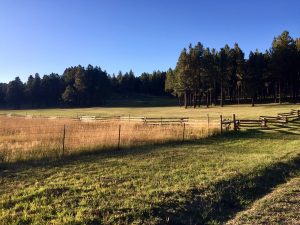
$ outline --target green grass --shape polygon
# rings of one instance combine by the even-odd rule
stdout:
[[[191,108],[185,109],[183,107],[173,106],[167,106],[153,107],[153,104],[149,103],[149,107],[107,107],[85,108],[59,109],[60,108],[48,109],[22,110],[0,110],[0,114],[7,114],[9,113],[22,115],[26,115],[59,116],[75,117],[79,115],[113,116],[135,116],[158,117],[185,117],[206,119],[208,113],[212,119],[218,119],[221,114],[226,118],[231,118],[233,113],[235,113],[238,119],[255,119],[262,115],[274,116],[281,112],[288,112],[292,109],[299,109],[300,104],[263,104],[252,107],[249,105],[230,105],[222,107],[216,106],[208,108],[203,106],[200,108],[195,109]]]
[[[295,224],[299,224],[300,218],[300,172],[292,179],[276,188],[269,194],[255,202],[249,209],[240,213],[232,220],[227,223],[229,224],[241,225],[250,224],[248,225],[257,224],[288,224],[290,225]]]
[[[5,166],[0,173],[0,220],[5,224],[132,224],[201,224],[205,223],[216,224],[228,220],[231,216],[271,190],[271,188],[282,182],[294,172],[299,171],[300,155],[299,123],[295,122],[284,129],[261,131],[255,130],[236,133],[229,133],[199,141],[181,144],[177,143],[151,147],[135,148],[119,152],[115,151],[71,158],[56,163],[42,162],[35,164],[14,164]],[[253,109],[269,108],[273,112],[284,111],[292,106],[274,106],[276,110],[271,106],[262,106]],[[242,106],[236,110],[250,110],[246,106]],[[179,111],[183,109],[167,108]],[[227,110],[225,109],[215,108],[215,110]]]

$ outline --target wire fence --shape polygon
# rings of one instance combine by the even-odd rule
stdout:
[[[174,141],[179,141],[194,140],[204,138],[219,132],[218,125],[204,121],[199,121],[199,123],[189,124],[184,123],[156,124],[150,124],[137,122],[119,121],[110,121],[84,122],[69,120],[53,120],[37,119],[27,120],[23,118],[14,118],[0,117],[0,161],[5,162],[10,162],[22,160],[44,158],[46,157],[57,158],[87,151],[114,149],[122,150],[123,148]]]

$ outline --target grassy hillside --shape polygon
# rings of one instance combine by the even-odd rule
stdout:
[[[299,171],[300,155],[299,123],[294,123],[289,131],[282,132],[276,131],[262,132],[253,130],[213,137],[201,141],[182,144],[172,144],[150,147],[137,148],[120,152],[101,153],[77,158],[70,158],[56,163],[18,164],[9,165],[2,169],[0,173],[1,180],[0,199],[0,220],[7,224],[95,224],[99,223],[106,224],[127,223],[144,224],[184,224],[219,223],[226,220],[237,211],[242,209],[259,197],[268,192],[276,185],[283,182],[292,172]]]

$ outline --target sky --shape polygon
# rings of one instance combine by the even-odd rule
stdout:
[[[62,74],[65,68],[78,65],[86,66],[90,64],[99,66],[111,74],[121,71],[126,72],[132,69],[137,77],[143,72],[164,71],[175,66],[180,53],[184,47],[200,42],[206,47],[219,49],[226,44],[232,46],[236,41],[247,56],[251,50],[257,49],[263,51],[270,48],[273,38],[285,30],[289,31],[292,37],[300,37],[300,0],[171,0],[37,0],[0,0],[0,82],[8,82],[18,76],[25,82],[30,74],[38,73],[42,76],[46,74],[55,73]]]

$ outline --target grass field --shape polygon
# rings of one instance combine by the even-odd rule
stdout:
[[[93,155],[69,159],[62,162],[15,165],[8,166],[1,170],[0,210],[0,220],[5,224],[114,224],[118,223],[125,224],[133,223],[138,224],[162,224],[171,223],[198,224],[207,223],[216,224],[226,221],[235,212],[242,209],[276,185],[283,182],[292,173],[299,170],[299,164],[300,154],[299,123],[293,123],[288,132],[282,132],[274,131],[262,132],[254,130],[228,134],[190,143],[138,148],[119,152],[102,153]]]
[[[69,156],[57,161],[40,160],[5,164],[0,165],[0,221],[4,224],[222,224],[228,221],[232,224],[242,224],[246,222],[257,224],[263,221],[268,221],[265,216],[258,218],[251,212],[241,212],[250,207],[259,208],[261,204],[259,199],[266,195],[279,185],[286,190],[297,190],[283,184],[292,176],[295,180],[300,171],[300,120],[266,129],[254,129],[227,133],[199,140],[191,140],[185,143],[173,142],[150,145],[136,146],[128,149],[94,152],[94,154]],[[184,109],[175,107],[143,108],[120,108],[120,112],[113,108],[67,109],[62,111],[55,109],[24,111],[14,111],[13,113],[74,116],[80,110],[86,114],[122,115],[121,111],[138,116],[185,116],[197,118],[208,113],[217,119],[220,114],[231,116],[234,112],[242,118],[256,118],[261,115],[275,115],[280,112],[288,112],[293,108],[298,109],[299,105],[261,105],[253,108],[245,106],[232,106],[196,109]],[[288,218],[280,217],[282,221],[298,216],[290,205]],[[298,199],[291,195],[291,202]],[[275,221],[277,217],[274,215],[269,218]]]
[[[238,214],[235,218],[227,223],[229,225],[238,225],[267,224],[282,224],[295,225],[300,223],[300,174],[298,173],[292,179],[276,188],[269,194],[257,201],[247,210]]]
[[[234,112],[237,116],[237,118],[244,119],[255,119],[262,115],[275,116],[279,112],[288,112],[292,109],[296,109],[300,107],[300,104],[263,104],[252,107],[249,105],[226,105],[223,107],[216,106],[207,108],[203,106],[197,109],[191,108],[186,109],[182,107],[175,106],[157,107],[108,107],[86,108],[62,109],[48,109],[26,110],[0,110],[0,114],[7,114],[9,113],[22,115],[51,116],[56,116],[77,117],[77,115],[85,115],[108,116],[135,116],[158,117],[186,117],[202,119],[206,119],[208,114],[213,119],[218,119],[221,114],[225,117],[231,117]]]
[[[219,125],[211,123],[209,128],[205,120],[204,123],[198,122],[195,124],[185,124],[147,125],[142,122],[130,121],[118,121],[114,120],[91,122],[86,122],[76,121],[69,119],[47,119],[40,117],[28,119],[23,117],[12,117],[0,116],[0,163],[8,163],[20,161],[36,160],[45,158],[52,159],[59,159],[62,157],[96,151],[121,149],[145,145],[189,140],[202,139],[215,134],[219,132]]]

